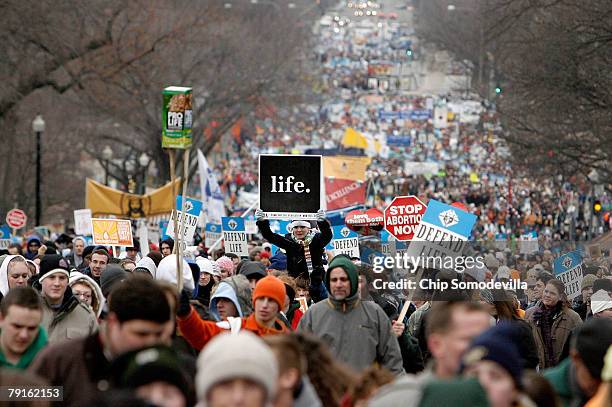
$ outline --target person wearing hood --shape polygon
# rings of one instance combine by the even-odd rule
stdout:
[[[72,244],[73,242],[73,248],[71,253],[65,258],[69,261],[71,268],[79,268],[83,262],[83,253],[86,246],[86,242],[85,238],[81,236],[78,236],[73,239]]]
[[[166,257],[172,254],[174,246],[174,240],[171,238],[166,238],[160,242],[160,249],[163,257]]]
[[[139,260],[136,264],[136,268],[134,269],[133,273],[143,272],[149,275],[154,278],[155,278],[157,271],[157,266],[154,260],[148,256],[144,256],[143,258]]]
[[[218,323],[202,320],[189,302],[189,294],[185,289],[181,293],[180,304],[177,311],[179,329],[192,347],[199,351],[215,336],[228,330],[233,334],[245,330],[250,331],[260,336],[285,333],[289,332],[285,325],[279,320],[278,315],[285,301],[285,286],[279,279],[273,276],[267,276],[258,282],[253,293],[253,300],[254,312],[247,317],[237,318],[230,318],[226,321]],[[213,309],[214,296],[211,300],[211,312]],[[245,279],[244,276],[234,276],[233,278]]]
[[[87,336],[97,330],[98,326],[96,317],[92,310],[86,305],[81,303],[73,294],[68,285],[69,280],[68,263],[61,255],[44,255],[41,261],[39,277],[38,281],[41,286],[41,291],[43,307],[43,316],[42,325],[48,333],[50,343],[68,339],[75,339]]]
[[[27,283],[30,277],[30,270],[27,265],[25,258],[19,255],[4,255],[0,257],[0,300],[7,294],[10,289],[19,286],[27,286]]]
[[[26,251],[23,256],[27,259],[32,260],[39,254],[39,249],[41,248],[42,244],[40,238],[34,235],[27,237],[26,244]]]
[[[230,318],[239,318],[246,317],[252,313],[253,309],[251,305],[252,301],[252,291],[248,282],[244,276],[241,275],[228,278],[220,282],[210,300],[210,312],[217,321],[226,321]]]
[[[337,255],[330,263],[325,278],[325,284],[330,296],[325,300],[311,306],[302,318],[298,326],[298,331],[310,332],[321,338],[328,346],[333,356],[357,370],[362,370],[376,362],[396,375],[404,374],[403,361],[398,341],[392,332],[392,325],[382,308],[373,301],[361,301],[358,292],[358,275],[356,266],[346,255]]]
[[[171,254],[166,256],[165,256],[159,264],[157,271],[154,277],[157,280],[165,281],[178,286],[177,277],[177,260],[175,254]],[[195,289],[194,279],[189,265],[186,260],[183,259],[182,273],[183,275],[183,286],[191,292]]]
[[[98,285],[92,278],[79,272],[74,272],[70,274],[69,281],[69,285],[73,293],[73,295],[83,303],[89,305],[99,319],[104,308],[106,301],[102,293],[102,289]]]
[[[200,270],[200,276],[198,284],[198,291],[197,300],[206,307],[210,306],[211,295],[212,287],[216,284],[220,277],[220,273],[215,268],[212,261],[206,258],[200,256],[196,258],[196,263]]]
[[[325,272],[323,265],[323,257],[325,253],[325,246],[334,238],[330,223],[325,219],[325,211],[321,209],[317,213],[317,223],[320,233],[314,233],[311,229],[310,221],[296,220],[290,223],[291,233],[282,236],[271,231],[269,222],[261,209],[257,209],[255,214],[259,231],[267,241],[286,251],[287,260],[287,269],[290,276],[294,278],[304,276],[310,278],[310,296],[316,302],[325,298],[326,294],[322,282]]]

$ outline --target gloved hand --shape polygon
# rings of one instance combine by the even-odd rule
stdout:
[[[326,218],[326,214],[325,210],[321,209],[320,208],[317,212],[317,214],[316,218],[317,222],[321,222],[325,220]]]
[[[179,303],[176,312],[177,316],[181,318],[187,317],[190,314],[191,310],[190,297],[190,293],[188,290],[184,289],[181,291]]]
[[[261,209],[257,209],[255,212],[255,217],[257,222],[258,221],[264,220],[266,219],[266,215],[264,213]]]

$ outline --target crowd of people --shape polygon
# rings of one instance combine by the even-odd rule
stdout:
[[[466,100],[452,95],[417,95],[400,92],[402,77],[392,86],[377,86],[390,76],[377,68],[385,60],[392,66],[410,64],[404,52],[384,45],[409,34],[400,24],[381,20],[380,25],[322,27],[315,53],[321,67],[321,105],[288,112],[293,119],[280,121],[277,112],[258,111],[252,135],[246,130],[233,139],[233,149],[215,165],[229,209],[240,209],[240,194],[252,192],[257,183],[257,155],[261,153],[291,153],[295,147],[337,151],[347,126],[372,136],[381,147],[370,152],[368,203],[382,210],[394,196],[411,194],[451,203],[458,201],[479,217],[471,235],[484,259],[485,269],[457,271],[426,269],[427,278],[439,282],[457,280],[482,282],[518,280],[526,282],[526,290],[421,290],[411,297],[407,291],[376,290],[373,278],[388,278],[386,273],[377,276],[365,261],[325,250],[334,236],[324,209],[318,212],[316,222],[293,220],[287,234],[274,233],[263,211],[255,211],[259,234],[250,236],[248,260],[221,248],[209,252],[203,242],[185,250],[180,279],[174,241],[138,242],[118,254],[108,247],[91,245],[86,238],[65,233],[52,240],[35,234],[1,252],[0,261],[0,385],[15,387],[62,386],[60,406],[243,406],[247,407],[386,406],[612,406],[612,281],[609,249],[603,248],[595,255],[586,253],[579,295],[570,302],[567,287],[553,274],[553,260],[563,252],[551,242],[563,240],[581,241],[610,229],[601,218],[594,223],[589,201],[594,194],[579,176],[544,181],[521,176],[508,164],[507,148],[498,136],[494,105]],[[512,239],[534,231],[539,244],[528,252],[512,245]],[[429,111],[429,117],[407,118],[399,112]],[[440,126],[432,116],[438,107],[448,115]],[[415,173],[414,161],[436,170]],[[22,400],[23,404],[47,405],[46,400]],[[426,62],[428,54],[415,46],[416,54]],[[475,121],[466,109],[468,104],[478,114]]]
[[[0,258],[0,347],[1,383],[63,386],[63,406],[102,405],[217,406],[345,406],[443,405],[538,406],[609,405],[612,361],[612,281],[607,266],[588,265],[581,283],[581,296],[570,304],[564,284],[550,272],[553,257],[550,251],[511,263],[505,252],[486,253],[484,280],[504,281],[516,277],[527,281],[527,290],[422,290],[403,320],[398,319],[405,297],[372,288],[373,268],[357,259],[324,250],[334,235],[321,209],[315,227],[308,221],[294,220],[287,235],[274,234],[263,211],[256,211],[257,225],[263,239],[250,241],[249,260],[219,250],[210,256],[204,247],[190,247],[183,262],[183,289],[179,292],[174,241],[165,239],[144,257],[136,245],[115,258],[108,247],[84,245],[84,238],[76,237],[68,244],[30,237],[25,248],[14,247]],[[477,279],[481,276],[428,269],[432,280]],[[270,242],[280,249],[274,254]]]

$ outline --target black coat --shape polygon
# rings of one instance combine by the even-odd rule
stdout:
[[[256,222],[262,236],[269,242],[286,251],[287,260],[287,269],[290,276],[296,278],[302,275],[308,278],[308,268],[306,262],[303,246],[299,243],[292,239],[290,234],[282,236],[271,231],[269,221],[266,219]],[[315,234],[309,246],[313,270],[311,277],[311,282],[322,281],[324,272],[323,263],[323,258],[325,250],[325,246],[332,240],[333,234],[329,221],[326,220],[317,222],[320,232]]]

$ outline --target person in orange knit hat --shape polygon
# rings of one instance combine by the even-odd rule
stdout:
[[[177,310],[178,326],[184,338],[198,351],[202,349],[212,337],[223,332],[230,332],[234,334],[244,329],[252,332],[259,336],[274,334],[288,333],[289,331],[277,316],[285,301],[286,292],[284,282],[273,276],[267,276],[257,282],[253,295],[254,313],[247,317],[239,318],[230,317],[227,321],[217,322],[202,320],[189,302],[189,294],[183,290],[181,294],[180,304]]]

